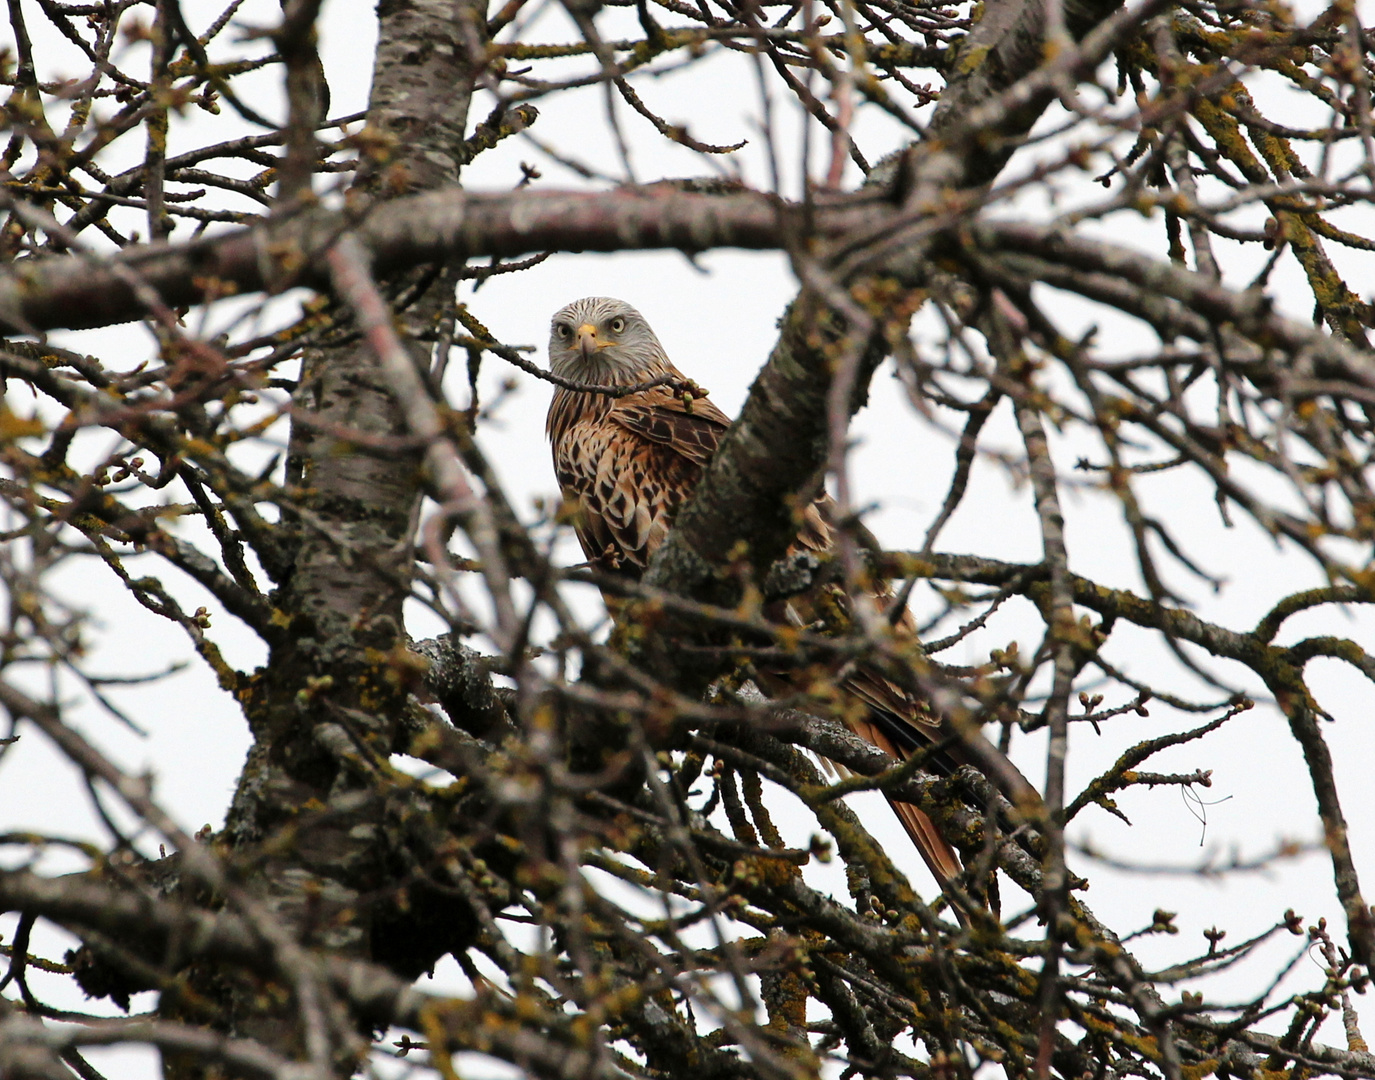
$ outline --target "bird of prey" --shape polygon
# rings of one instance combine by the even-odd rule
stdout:
[[[669,530],[675,513],[694,490],[731,421],[705,397],[688,402],[665,385],[619,397],[559,387],[551,404],[546,423],[558,482],[571,511],[576,533],[587,559],[638,579]],[[588,297],[564,306],[552,318],[549,351],[553,373],[585,385],[639,385],[666,376],[685,382],[644,317],[628,303],[607,297]],[[856,706],[840,710],[851,731],[901,760],[941,739],[940,726],[921,700],[869,668],[860,667],[846,677],[839,688]],[[961,871],[959,859],[925,813],[912,804],[889,801],[938,882],[950,883]],[[795,550],[825,551],[833,545],[825,495],[805,511]],[[791,600],[783,617],[801,626],[817,615]],[[909,616],[897,626],[900,633],[915,634]],[[786,675],[780,673],[776,685],[786,688]]]

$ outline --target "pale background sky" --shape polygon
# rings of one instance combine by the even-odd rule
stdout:
[[[774,323],[796,286],[783,257],[715,251],[692,264],[676,253],[554,257],[531,271],[490,280],[472,300],[473,311],[507,343],[545,346],[549,314],[568,301],[592,293],[622,297],[644,311],[677,364],[734,415],[775,339]],[[138,737],[92,707],[73,712],[73,722],[125,767],[152,770],[158,796],[188,830],[221,822],[249,741],[237,706],[216,688],[179,631],[132,603],[102,565],[91,563],[66,571],[56,584],[72,604],[95,611],[90,670],[110,674],[156,670],[175,660],[190,660],[189,670],[156,685],[111,693],[148,732]],[[1275,709],[1262,705],[1194,747],[1161,755],[1145,766],[1156,771],[1215,770],[1203,825],[1175,788],[1129,792],[1118,799],[1133,828],[1095,809],[1081,815],[1069,832],[1127,860],[1190,865],[1208,853],[1261,855],[1283,838],[1316,841],[1320,829],[1297,747]],[[1224,946],[1277,922],[1286,908],[1343,926],[1325,854],[1312,854],[1255,874],[1214,880],[1116,873],[1074,860],[1095,882],[1085,899],[1099,916],[1122,933],[1146,925],[1158,906],[1179,912],[1180,937],[1138,940],[1133,946],[1148,964],[1175,961],[1203,951],[1202,929],[1215,924],[1230,931]],[[1203,567],[1228,581],[1216,597],[1169,565],[1166,578],[1193,598],[1199,615],[1235,628],[1249,627],[1280,595],[1322,583],[1311,563],[1234,513],[1235,528],[1223,528],[1208,488],[1187,473],[1172,471],[1137,482],[1145,507],[1173,524]],[[917,547],[945,492],[960,417],[937,410],[929,421],[913,411],[887,365],[873,381],[870,404],[854,422],[856,504],[879,504],[866,521],[892,548]],[[713,143],[752,140],[736,158],[749,181],[766,187],[757,88],[748,61],[733,53],[686,72],[636,82],[644,99],[671,121],[689,120],[694,136]],[[1324,731],[1332,747],[1363,887],[1375,896],[1375,786],[1368,781],[1375,743],[1371,687],[1332,661],[1309,666],[1317,697],[1337,720]],[[21,741],[0,759],[0,829],[102,837],[78,776],[32,728],[20,727]],[[519,384],[479,437],[520,511],[556,491],[542,429],[549,387],[490,358],[485,367],[486,401],[507,377]],[[940,548],[1028,562],[1040,558],[1039,539],[1028,489],[1011,484],[998,465],[980,461],[963,508],[943,533]],[[1063,494],[1073,569],[1109,585],[1140,588],[1116,504],[1081,486]],[[361,110],[366,102],[376,28],[369,4],[329,0],[320,30],[335,117]],[[616,174],[600,90],[540,101],[534,134]],[[1072,732],[1069,778],[1072,793],[1138,740],[1199,723],[1154,704],[1149,717],[1113,720],[1100,737],[1077,725]],[[521,139],[510,139],[464,173],[470,188],[507,189],[519,179],[521,160],[539,164],[547,189],[582,183]],[[1118,629],[1110,655],[1130,673],[1186,695],[1209,699],[1153,639]],[[639,117],[621,109],[638,179],[703,174],[701,159],[660,139]],[[1102,340],[1118,353],[1147,352],[1155,343],[1138,325],[1064,296],[1049,307],[1071,333],[1098,323]],[[1041,630],[1034,613],[1013,603],[984,630],[941,658],[952,663],[977,662],[1015,637],[1029,654]],[[55,337],[60,343],[134,366],[149,354],[150,337],[137,326]],[[1302,943],[1286,935],[1240,971],[1202,987],[1216,1000],[1235,1000],[1265,981]],[[1346,635],[1375,650],[1375,623],[1366,612],[1325,609],[1289,621],[1281,641],[1320,631]],[[183,604],[211,608],[215,635],[233,662],[246,669],[262,659],[261,645],[187,581]],[[873,831],[898,852],[921,889],[931,888],[924,867],[880,798],[858,801]],[[248,131],[228,110],[209,127],[203,113],[174,124],[171,153]],[[138,1080],[155,1074],[153,1054],[123,1051],[90,1054],[112,1079]],[[788,194],[797,193],[796,106],[774,97]],[[1159,253],[1162,223],[1118,215],[1100,232]],[[861,110],[857,137],[874,161],[902,135],[885,119]],[[1297,319],[1307,318],[1308,292],[1287,259],[1270,292]],[[1044,776],[1043,739],[1031,735],[1014,743],[1015,757],[1034,782]],[[1006,403],[986,428],[985,444],[1018,451]],[[1052,440],[1065,470],[1081,455],[1103,456],[1078,433]],[[1219,253],[1236,281],[1250,277],[1256,255],[1222,242]],[[552,42],[574,38],[556,5],[546,5],[539,36]],[[39,53],[52,72],[83,72],[59,42],[48,42]],[[268,0],[252,0],[239,16],[244,24],[272,25],[279,9]],[[1335,249],[1332,254],[1361,292],[1373,267]],[[34,986],[48,1001],[75,1006],[59,979],[35,977]],[[1298,963],[1291,985],[1312,987],[1321,977],[1306,958]],[[462,357],[456,357],[449,392],[460,403],[465,395]],[[1284,109],[1296,95],[1259,88],[1262,104]],[[1103,197],[1095,184],[1065,190],[1065,200]],[[49,932],[37,944],[46,955],[61,955],[60,935]],[[210,21],[209,6],[186,5],[194,25]],[[1341,1044],[1340,1026],[1330,1020],[1319,1038]],[[276,95],[277,73],[261,75],[263,94]],[[1223,676],[1259,692],[1240,672],[1221,667]],[[814,871],[844,894],[835,868]],[[1042,214],[1046,208],[1028,198],[1013,211]],[[1367,206],[1349,226],[1372,231]],[[477,101],[469,123],[484,118],[491,102]],[[15,919],[0,917],[0,935],[10,941]],[[454,985],[452,963],[440,966],[441,985]],[[418,613],[411,632],[434,633]],[[571,540],[562,549],[570,563],[579,559]],[[12,865],[18,849],[0,849],[0,858]],[[918,588],[914,605],[930,603]]]

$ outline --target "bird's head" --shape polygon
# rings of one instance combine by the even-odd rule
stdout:
[[[649,379],[665,372],[668,362],[662,346],[644,316],[624,301],[606,297],[587,297],[566,305],[552,317],[549,346],[550,368],[555,374],[582,382],[601,384],[625,384]]]

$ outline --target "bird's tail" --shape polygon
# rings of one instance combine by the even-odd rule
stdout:
[[[927,815],[916,806],[889,798],[889,803],[941,888],[954,883],[962,873],[962,865],[958,856]],[[910,755],[907,748],[897,745],[890,735],[890,725],[874,722],[877,718],[872,710],[862,719],[848,719],[848,726],[861,738],[899,760],[903,760]]]
[[[955,884],[962,872],[962,866],[957,855],[926,814],[914,805],[890,799],[890,804],[938,883],[943,887],[949,884]]]

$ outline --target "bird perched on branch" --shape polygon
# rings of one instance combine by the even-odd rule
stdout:
[[[572,505],[574,528],[586,556],[596,564],[638,578],[667,534],[675,514],[696,487],[731,421],[674,367],[647,320],[627,302],[605,297],[588,297],[569,304],[553,315],[549,349],[551,371],[559,377],[586,386],[634,386],[660,381],[657,386],[618,397],[560,386],[546,416],[556,475],[566,501]],[[940,724],[921,700],[868,666],[859,666],[841,681],[842,717],[853,732],[897,759],[904,759],[942,739]],[[958,857],[925,813],[912,804],[889,801],[938,882],[949,883],[962,871]],[[793,551],[829,552],[835,539],[824,495],[805,510]],[[799,597],[787,601],[781,616],[796,625],[808,625],[819,617],[819,603]],[[789,672],[764,673],[770,690],[787,689]],[[897,634],[916,636],[909,615],[896,621]],[[881,607],[889,594],[875,590]]]

